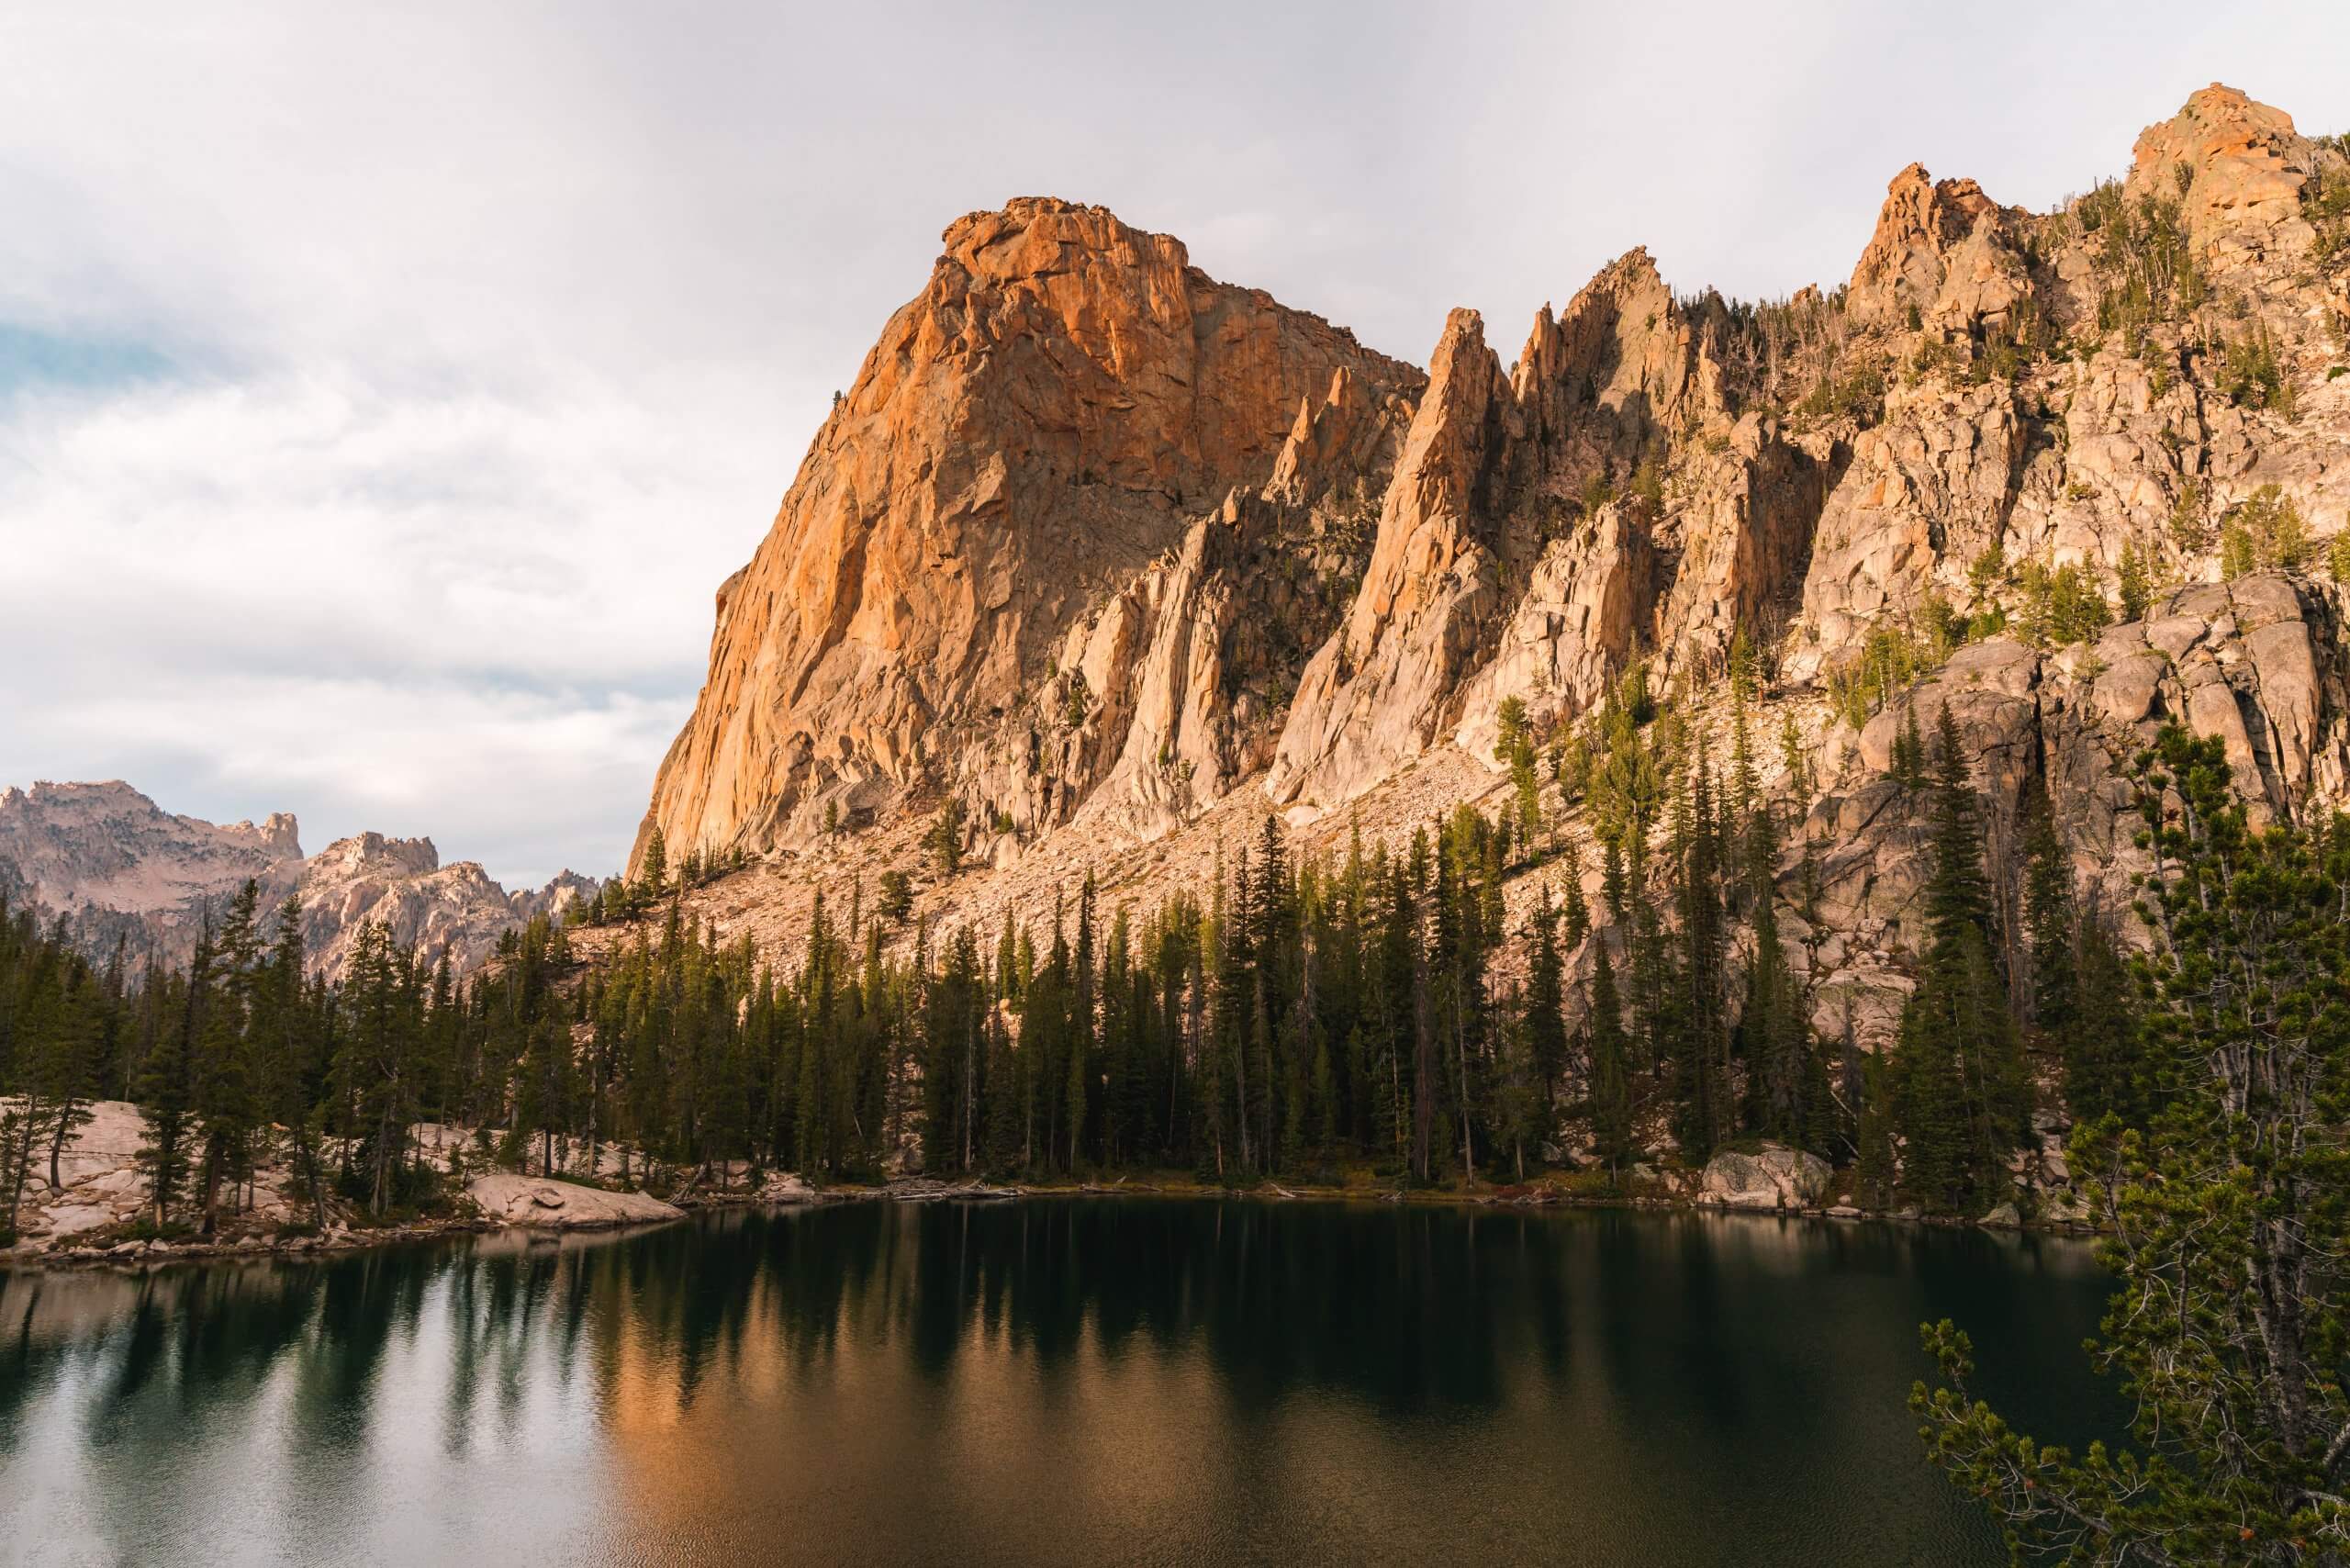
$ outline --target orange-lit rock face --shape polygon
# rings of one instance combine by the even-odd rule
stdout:
[[[1891,180],[1875,230],[1854,270],[1849,295],[1855,315],[1879,314],[1913,303],[1930,304],[1943,286],[1952,255],[1975,231],[1981,219],[1999,210],[1973,179],[1948,179],[1935,184],[1923,165],[1912,162]]]
[[[883,809],[987,770],[990,749],[1033,750],[1021,704],[1073,625],[1113,599],[1230,488],[1265,484],[1291,433],[1324,402],[1375,405],[1388,388],[1416,386],[1417,373],[1363,349],[1344,330],[1192,269],[1180,241],[1128,228],[1103,209],[1031,198],[956,222],[924,291],[895,315],[815,442],[758,553],[721,591],[708,680],[693,716],[663,763],[648,818],[676,847],[763,846],[816,828],[827,801],[849,812]]]
[[[2288,113],[2253,101],[2238,90],[2215,84],[2193,94],[2177,117],[2144,129],[2136,141],[2125,193],[2134,198],[2151,195],[2180,200],[2183,220],[2203,263],[2218,273],[2299,254],[2314,233],[2300,209],[2302,188],[2316,166],[2314,145],[2298,134]]]

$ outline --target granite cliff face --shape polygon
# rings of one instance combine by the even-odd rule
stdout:
[[[46,921],[62,917],[75,943],[102,960],[120,943],[135,961],[151,953],[171,963],[185,962],[207,920],[214,920],[247,879],[258,882],[265,910],[299,896],[306,950],[313,968],[330,978],[341,977],[363,924],[382,922],[396,940],[431,958],[444,953],[461,971],[487,958],[502,933],[537,914],[558,915],[598,890],[595,881],[566,871],[543,890],[508,893],[473,861],[442,867],[431,839],[397,840],[370,832],[339,841],[306,858],[290,813],[223,826],[165,812],[127,783],[35,783],[30,790],[0,789],[0,889],[11,909],[34,908]]]
[[[1701,726],[1717,725],[1733,644],[1752,654],[1766,780],[1807,829],[1819,898],[1800,936],[1818,1026],[1876,1042],[1908,983],[1920,830],[1883,774],[1903,723],[1950,709],[2005,834],[2029,790],[2046,782],[2084,877],[2118,902],[2132,866],[2122,767],[2164,718],[2225,738],[2245,791],[2277,814],[2345,797],[2344,603],[2327,559],[2350,514],[2350,155],[2231,88],[2212,85],[2139,137],[2126,174],[2043,213],[2004,205],[1973,181],[1902,169],[1847,283],[1761,304],[1674,291],[1644,250],[1629,251],[1533,327],[1505,364],[1475,310],[1453,310],[1422,377],[1324,323],[1191,270],[1177,241],[1128,229],[1102,210],[1033,200],[957,221],[924,292],[898,314],[817,441],[754,561],[722,589],[708,685],[657,780],[643,834],[767,857],[709,908],[734,925],[787,932],[785,888],[870,868],[926,869],[913,839],[941,800],[960,801],[970,870],[923,887],[923,912],[946,924],[1024,909],[1038,918],[1087,869],[1139,901],[1206,874],[1213,847],[1276,810],[1305,844],[1409,828],[1458,801],[1498,799],[1497,713],[1516,698],[1540,737],[1566,737],[1635,665]]]
[[[1128,656],[1158,641],[1156,610],[1192,592],[1213,547],[1192,548],[1195,521],[1241,494],[1295,512],[1334,491],[1378,494],[1386,437],[1422,380],[1327,323],[1199,273],[1178,241],[1131,229],[1102,209],[1032,198],[950,225],[928,285],[893,318],[813,443],[759,551],[720,591],[709,678],[692,717],[662,765],[647,820],[678,853],[805,842],[831,812],[862,820],[953,790],[986,797],[987,812],[1031,832],[1065,821],[1123,755],[1131,712],[1094,711]],[[1177,686],[1235,673],[1194,670],[1190,644],[1229,628],[1194,624],[1158,655],[1187,666]],[[1147,720],[1165,741],[1184,724],[1164,705]],[[1222,744],[1194,735],[1193,763]]]

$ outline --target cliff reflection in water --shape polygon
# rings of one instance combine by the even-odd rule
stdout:
[[[1732,1531],[1751,1562],[1997,1562],[1988,1535],[1918,1460],[1901,1397],[1920,1369],[1916,1322],[1954,1315],[1986,1345],[1986,1393],[2075,1440],[2115,1420],[2076,1350],[2095,1323],[2103,1286],[2079,1245],[1740,1218],[1127,1200],[1066,1200],[729,1215],[624,1238],[548,1246],[503,1238],[298,1264],[264,1262],[119,1274],[0,1276],[0,1526],[31,1555],[185,1562],[437,1561],[495,1549],[525,1561],[1257,1561],[1272,1557],[1558,1556],[1598,1563],[1707,1562]]]

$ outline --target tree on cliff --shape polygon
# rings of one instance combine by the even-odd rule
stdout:
[[[1620,1174],[1622,1166],[1635,1150],[1626,1034],[1607,944],[1603,937],[1596,945],[1588,1026],[1590,1113],[1595,1154],[1611,1173]]]
[[[2030,984],[2026,991],[2029,1020],[2046,1036],[2064,1039],[2075,1017],[2079,986],[2074,879],[2069,860],[2055,826],[2044,774],[2031,791],[2027,809],[2024,853],[2023,921],[2030,946]]]
[[[2148,968],[2154,1005],[2143,1023],[2167,1101],[2148,1133],[2109,1118],[2075,1132],[2076,1168],[2096,1191],[2109,1232],[2099,1254],[2120,1281],[2093,1353],[2135,1399],[2136,1452],[2092,1445],[2083,1458],[2024,1437],[1969,1394],[1973,1347],[1947,1320],[1924,1331],[1942,1383],[1911,1395],[1933,1457],[1959,1484],[1987,1500],[2021,1560],[2119,1564],[2345,1563],[2350,1551],[2350,1391],[2344,1377],[2350,1314],[2342,1260],[2350,1253],[2350,822],[2254,834],[2232,790],[2224,748],[2170,725],[2138,766],[2139,795],[2156,866],[2142,902],[2158,940]]]
[[[1802,994],[1785,954],[1777,922],[1775,882],[1778,846],[1776,829],[1766,806],[1758,806],[1749,822],[1747,857],[1752,910],[1753,950],[1748,965],[1746,1000],[1740,1025],[1748,1067],[1748,1125],[1764,1136],[1824,1152],[1833,1135],[1832,1107],[1824,1062],[1815,1047]]]
[[[962,859],[965,809],[959,798],[950,796],[940,807],[924,838],[924,846],[934,853],[941,876],[952,876],[959,868]]]
[[[1924,1204],[1948,1212],[1976,1213],[2003,1187],[2006,1155],[2021,1137],[2030,1105],[2030,1084],[1991,941],[1992,901],[1984,865],[1980,807],[1956,725],[1946,707],[1939,719],[1932,756],[1931,871],[1924,891],[1929,938],[1916,991],[1903,1010],[1892,1069],[1896,1119],[1906,1147],[1903,1183]]]
[[[656,823],[650,831],[641,864],[634,902],[640,909],[658,899],[668,881],[666,839],[662,830]]]

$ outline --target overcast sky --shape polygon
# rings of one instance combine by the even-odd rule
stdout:
[[[704,668],[714,588],[755,549],[834,388],[846,386],[889,312],[919,290],[952,218],[1030,193],[1091,201],[1186,241],[1199,265],[1351,326],[1372,346],[1423,363],[1449,306],[1477,306],[1506,355],[1543,300],[1562,301],[1606,260],[1645,242],[1673,286],[1765,297],[1850,273],[1890,175],[1911,159],[2036,207],[2124,168],[2135,132],[2214,78],[2288,109],[2306,131],[2350,129],[2350,6],[12,6],[0,25],[0,782],[124,777],[170,809],[221,821],[293,810],[308,850],[363,827],[432,838],[511,884],[616,868]]]

